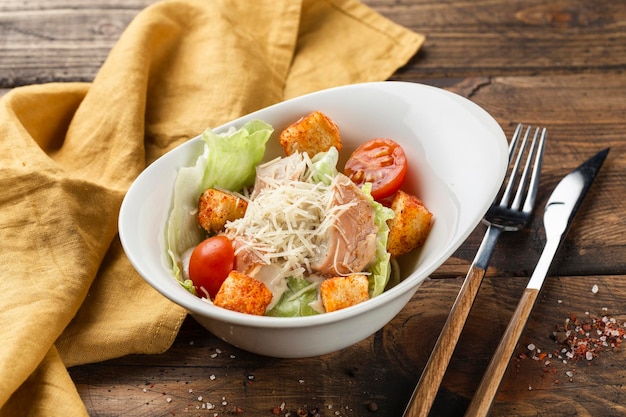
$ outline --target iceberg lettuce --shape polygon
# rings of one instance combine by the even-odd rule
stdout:
[[[321,152],[317,154],[311,159],[313,172],[312,180],[318,183],[322,183],[326,185],[330,184],[332,179],[339,173],[336,167],[338,162],[339,156],[338,150],[333,146],[326,152]]]
[[[269,316],[284,317],[294,317],[320,314],[312,306],[315,301],[318,300],[318,285],[312,283],[301,277],[291,277],[287,279],[287,289],[283,294],[279,302],[265,314]]]
[[[193,288],[190,282],[184,282],[181,272],[181,259],[185,251],[196,246],[205,236],[205,232],[198,226],[195,215],[199,198],[202,192],[208,188],[219,188],[237,192],[246,187],[253,185],[256,167],[264,157],[266,144],[273,131],[272,126],[260,120],[251,120],[238,129],[232,128],[223,133],[215,133],[211,128],[204,131],[201,138],[205,143],[203,152],[197,159],[194,166],[180,168],[175,181],[171,207],[165,230],[165,243],[169,264],[175,277],[188,289]]]
[[[387,250],[387,246],[389,231],[387,221],[394,217],[394,212],[389,208],[374,200],[371,194],[371,183],[365,183],[361,189],[369,199],[374,211],[374,222],[378,228],[377,239],[377,245],[375,257],[369,269],[370,274],[369,279],[369,289],[370,297],[374,297],[381,294],[385,290],[391,274],[391,256]]]

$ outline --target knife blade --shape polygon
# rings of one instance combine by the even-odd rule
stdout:
[[[543,221],[547,239],[544,249],[500,342],[465,414],[466,417],[487,416],[504,374],[534,305],[540,290],[555,256],[564,239],[576,213],[608,154],[610,148],[606,148],[589,159],[564,177],[554,189],[545,206]]]

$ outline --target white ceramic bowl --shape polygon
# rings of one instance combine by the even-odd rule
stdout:
[[[261,119],[271,124],[275,130],[265,155],[266,160],[283,154],[276,138],[282,129],[313,110],[321,110],[339,125],[344,147],[340,170],[345,159],[361,142],[376,137],[390,137],[403,146],[410,165],[404,189],[419,196],[434,215],[434,226],[424,247],[416,253],[403,256],[400,263],[403,282],[375,298],[347,309],[315,316],[292,318],[262,317],[243,314],[216,307],[186,292],[174,279],[163,265],[163,231],[170,206],[173,184],[179,167],[193,164],[204,144],[198,136],[166,154],[149,166],[131,186],[122,204],[119,220],[119,235],[126,254],[140,275],[161,294],[187,309],[194,318],[216,336],[240,348],[263,355],[287,358],[316,356],[345,348],[370,336],[391,320],[409,301],[425,278],[446,261],[478,224],[498,191],[507,167],[507,140],[501,128],[489,114],[467,99],[441,89],[413,83],[395,82],[376,82],[333,88],[286,101],[245,116],[214,129],[219,132],[231,126],[239,127],[251,119]]]

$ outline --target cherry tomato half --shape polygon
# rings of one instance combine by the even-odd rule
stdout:
[[[198,295],[205,298],[207,291],[212,300],[219,290],[222,284],[234,267],[234,250],[231,242],[226,236],[214,236],[206,239],[197,245],[190,256],[189,267],[189,276],[193,283]]]
[[[405,178],[407,170],[407,160],[404,152],[401,146],[393,140],[384,138],[376,138],[364,143],[355,150],[345,164],[344,172],[356,185],[361,186],[365,183],[372,183],[372,188],[371,193],[373,198],[378,201],[382,200],[394,194],[401,186]]]

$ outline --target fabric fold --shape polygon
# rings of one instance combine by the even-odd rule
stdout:
[[[162,353],[172,345],[187,312],[160,295],[139,277],[123,252],[117,233],[117,217],[124,194],[137,175],[158,157],[206,129],[283,100],[320,89],[353,83],[385,80],[417,52],[425,38],[394,23],[355,0],[261,0],[253,2],[230,0],[163,0],[144,9],[128,26],[91,83],[54,83],[16,88],[0,98],[0,227],[2,278],[0,285],[0,399],[0,416],[33,415],[82,416],[88,414],[65,368],[135,353]]]

